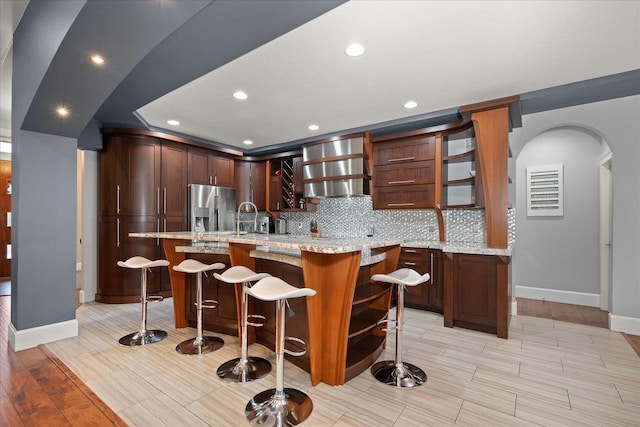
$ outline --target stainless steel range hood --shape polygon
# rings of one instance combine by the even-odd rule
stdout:
[[[369,185],[370,177],[368,169],[368,157],[366,147],[368,140],[366,135],[359,134],[311,143],[303,146],[303,158],[304,164],[303,169],[304,197],[330,197],[353,196],[370,194]]]

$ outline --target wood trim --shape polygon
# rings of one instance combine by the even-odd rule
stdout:
[[[472,118],[475,129],[479,166],[476,171],[476,175],[480,174],[482,182],[486,220],[487,240],[487,248],[506,248],[508,223],[507,215],[508,201],[508,107],[503,107],[498,109],[488,110],[473,113]]]
[[[188,321],[186,317],[185,306],[186,291],[185,274],[174,270],[173,266],[181,263],[186,258],[185,253],[175,251],[176,246],[189,246],[192,242],[185,240],[167,239],[163,239],[163,246],[166,258],[169,263],[168,269],[172,292],[173,302],[174,318],[175,328],[182,328],[188,327]]]
[[[458,118],[456,121],[445,124],[414,130],[377,136],[372,137],[372,142],[375,143],[420,135],[425,134],[432,134],[437,132],[450,131],[458,131],[462,128],[470,125],[470,115],[466,112],[459,111]]]
[[[204,148],[214,151],[240,157],[244,155],[242,151],[201,142],[178,136],[150,130],[142,129],[110,128],[102,128],[101,131],[104,134],[110,134],[123,135],[127,134],[132,135],[141,135],[153,137],[176,142],[187,145]]]
[[[351,309],[361,258],[361,251],[338,254],[326,254],[301,251],[305,287],[313,289],[317,292],[315,296],[307,298],[311,381],[313,387],[321,381],[330,385],[339,385],[344,384],[345,380],[347,349]],[[338,276],[343,280],[335,280]]]
[[[471,104],[459,107],[459,113],[469,112],[473,113],[482,111],[495,109],[497,108],[508,107],[513,104],[519,103],[520,99],[519,95],[512,96],[501,98],[493,100],[485,101],[479,103]]]

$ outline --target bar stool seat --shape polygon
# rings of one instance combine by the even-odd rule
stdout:
[[[402,334],[404,319],[404,291],[406,286],[415,286],[427,282],[431,276],[427,273],[421,275],[413,269],[403,268],[387,274],[376,274],[372,276],[371,280],[393,284],[397,285],[396,319],[395,324],[396,337],[395,350],[395,360],[388,360],[375,363],[371,368],[371,372],[377,380],[389,385],[400,388],[408,388],[421,385],[426,381],[427,377],[426,373],[420,368],[412,364],[408,363],[402,361]]]
[[[141,269],[141,326],[139,331],[127,335],[119,339],[119,344],[127,346],[137,346],[146,345],[161,341],[167,336],[167,332],[163,330],[148,330],[146,325],[147,315],[147,304],[149,300],[162,301],[163,296],[147,296],[147,273],[150,268],[155,267],[168,266],[169,262],[165,260],[150,260],[141,256],[135,256],[123,261],[118,261],[117,265],[121,267],[133,269]]]
[[[285,337],[285,324],[287,300],[291,298],[308,297],[316,294],[315,290],[307,288],[297,288],[276,277],[266,277],[257,282],[253,287],[246,289],[247,293],[257,299],[276,302],[276,340],[275,344],[276,362],[276,387],[257,394],[246,405],[245,414],[250,423],[255,426],[291,426],[299,424],[306,420],[313,410],[313,403],[309,396],[303,392],[296,389],[284,387],[284,353],[296,356],[302,355],[307,351],[295,352],[285,349],[285,341],[294,341],[300,344],[305,345],[303,341],[297,338]]]
[[[193,274],[197,274],[197,287],[196,296],[197,300],[195,304],[197,317],[197,336],[183,341],[176,346],[176,351],[181,354],[202,354],[211,352],[220,348],[224,345],[224,341],[219,337],[203,335],[202,316],[202,310],[206,308],[217,308],[217,301],[209,300],[203,300],[202,281],[202,274],[212,270],[217,270],[225,268],[224,263],[205,264],[199,261],[192,259],[187,259],[172,267],[175,271]]]
[[[270,277],[269,273],[257,273],[250,269],[244,266],[233,266],[221,274],[215,272],[213,276],[220,281],[232,284],[242,284],[242,293],[239,308],[238,318],[241,323],[241,329],[239,333],[241,341],[241,357],[232,359],[219,366],[217,370],[217,375],[223,380],[227,382],[243,383],[258,379],[268,374],[271,370],[271,363],[264,358],[248,356],[248,336],[247,332],[248,326],[260,327],[264,324],[255,322],[259,320],[264,322],[265,318],[264,316],[248,314],[248,293],[245,291],[250,288],[250,283],[258,281],[266,277]]]

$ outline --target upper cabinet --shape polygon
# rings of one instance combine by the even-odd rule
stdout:
[[[238,206],[243,202],[248,201],[254,203],[259,211],[266,211],[266,162],[235,161],[235,177],[236,199],[236,205]],[[248,205],[244,205],[243,211],[252,211]]]
[[[234,187],[235,182],[234,175],[234,160],[232,159],[220,156],[210,150],[196,147],[189,147],[188,152],[188,183],[193,184],[214,185],[226,187]]]
[[[436,139],[434,135],[421,134],[417,135],[401,135],[378,137],[373,139],[373,155],[374,159],[373,176],[373,203],[374,209],[395,209],[432,208],[435,204],[435,167]]]

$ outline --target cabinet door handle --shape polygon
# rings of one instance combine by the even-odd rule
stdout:
[[[120,220],[118,217],[117,222],[117,228],[116,232],[117,236],[117,246],[119,249],[120,245]]]
[[[413,206],[416,204],[414,203],[390,203],[386,206],[395,206],[393,207],[400,206]]]
[[[409,157],[407,157],[399,158],[389,159],[388,162],[395,162],[406,161],[413,160],[416,158],[413,156]]]
[[[417,253],[417,251],[415,250],[409,249],[405,249],[404,252],[407,253]]]
[[[166,216],[167,210],[167,190],[165,186],[163,189],[163,212]]]
[[[216,174],[213,178],[213,185],[217,185],[217,176]]]
[[[163,220],[164,225],[163,223],[163,231],[166,232],[167,232],[167,220],[165,217]]]
[[[159,234],[160,230],[160,220],[161,219],[157,218],[157,223],[156,230]],[[157,236],[156,241],[157,246],[159,246],[160,238],[158,237]]]
[[[160,187],[157,187],[157,192],[156,196],[157,200],[156,207],[157,207],[156,212],[158,214],[160,214]]]
[[[410,266],[414,266],[417,264],[414,262],[406,262],[405,260],[404,264]]]
[[[406,184],[410,184],[415,183],[415,180],[400,180],[398,181],[388,181],[388,185]]]
[[[116,206],[117,214],[120,214],[120,187],[121,186],[117,185],[117,201]]]
[[[213,177],[211,176],[209,176],[209,185],[212,185],[213,183]]]
[[[430,253],[430,284],[433,284],[434,282],[434,257],[433,253]]]

